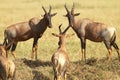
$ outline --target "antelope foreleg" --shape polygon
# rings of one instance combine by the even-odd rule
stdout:
[[[81,48],[82,56],[82,60],[85,60],[86,63],[86,41],[83,36],[81,39]]]
[[[37,47],[38,38],[36,36],[34,39],[33,45],[31,58],[33,59],[34,57],[35,54],[35,58],[37,61],[37,53],[38,45]]]
[[[12,47],[11,52],[14,58],[16,59],[16,55],[15,51],[17,44],[18,43],[14,43]]]
[[[33,59],[35,54],[35,48],[32,48],[31,58]]]
[[[86,56],[85,49],[83,49],[81,50],[82,54],[82,60],[84,61],[85,60],[86,62]]]
[[[35,45],[32,50],[32,53],[31,58],[33,59],[35,55],[35,57],[36,61],[37,59],[37,53],[38,45]]]
[[[36,43],[35,50],[35,58],[37,61],[37,53],[38,45]]]

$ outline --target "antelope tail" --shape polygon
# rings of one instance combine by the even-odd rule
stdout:
[[[115,30],[112,36],[110,41],[112,45],[113,43],[114,45],[114,43],[116,39],[116,37]]]

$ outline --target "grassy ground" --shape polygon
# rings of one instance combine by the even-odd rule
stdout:
[[[51,35],[51,31],[52,32],[58,33],[58,25],[62,23],[63,25],[63,30],[68,24],[67,18],[64,18],[62,15],[66,14],[64,7],[65,2],[69,9],[70,9],[74,1],[76,7],[75,8],[75,12],[81,12],[80,16],[76,17],[76,19],[88,18],[93,20],[107,24],[109,26],[113,26],[116,28],[117,34],[117,39],[116,43],[120,46],[120,36],[119,34],[120,30],[119,25],[120,27],[120,4],[119,6],[120,1],[118,0],[89,0],[60,0],[31,0],[0,0],[0,42],[2,43],[4,38],[3,34],[6,27],[12,24],[14,24],[20,22],[27,21],[31,18],[33,17],[37,17],[41,18],[41,15],[44,14],[44,13],[41,7],[43,5],[48,11],[49,9],[49,5],[51,5],[53,9],[52,8],[52,13],[57,12],[58,14],[54,17],[52,18],[53,28],[51,29],[48,28],[41,39],[39,39],[38,61],[31,61],[30,58],[33,39],[24,42],[20,42],[17,47],[16,51],[18,60],[15,61],[17,68],[17,80],[41,80],[41,78],[45,78],[42,80],[52,80],[53,78],[53,74],[52,67],[50,63],[51,58],[52,54],[57,50],[58,44],[57,46],[58,39]],[[117,59],[117,54],[113,48],[113,60],[109,63],[106,62],[106,59],[103,58],[108,55],[106,49],[103,43],[95,43],[88,40],[87,41],[87,54],[88,64],[84,64],[78,61],[81,60],[80,44],[79,40],[76,35],[66,40],[68,41],[65,43],[67,44],[67,48],[68,50],[71,63],[71,70],[70,75],[68,75],[69,79],[68,80],[113,80],[119,80],[120,78],[120,65]],[[74,33],[73,29],[69,29],[68,33]],[[12,55],[9,55],[12,60],[14,58],[10,56]],[[93,66],[89,65],[90,62]]]

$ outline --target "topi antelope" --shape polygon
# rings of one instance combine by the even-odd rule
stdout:
[[[69,26],[71,26],[73,30],[74,30],[81,42],[82,59],[83,60],[87,61],[86,60],[86,39],[90,40],[94,42],[104,42],[105,45],[107,49],[109,54],[108,58],[108,62],[111,58],[112,52],[111,46],[113,46],[116,50],[117,51],[119,60],[120,60],[120,52],[118,47],[115,41],[116,39],[116,34],[115,34],[116,32],[114,27],[106,27],[108,26],[102,23],[96,22],[95,22],[89,19],[87,19],[87,18],[76,21],[75,18],[75,16],[77,16],[81,13],[74,13],[74,6],[75,8],[74,3],[70,12],[65,4],[65,6],[64,6],[67,12],[66,16],[65,14],[64,16],[68,18],[69,24]]]
[[[62,23],[59,27],[59,33],[60,31],[59,35],[54,33],[51,34],[54,36],[59,37],[59,40],[58,45],[59,45],[58,49],[53,55],[51,59],[53,66],[54,76],[54,80],[59,80],[63,79],[66,80],[66,73],[68,72],[69,66],[69,60],[68,53],[67,53],[65,41],[68,36],[69,36],[71,35],[67,35],[66,32],[69,28],[68,26],[62,33],[60,26],[61,28]]]
[[[15,80],[15,75],[16,69],[15,71],[15,66],[14,62],[7,58],[6,57],[6,51],[5,46],[1,45],[0,46],[0,80],[9,80],[7,79],[11,78],[11,80]]]
[[[52,28],[51,17],[55,16],[57,13],[55,13],[51,14],[51,8],[52,10],[51,5],[48,13],[42,5],[42,9],[43,9],[45,13],[42,17],[43,17],[42,19],[34,18],[31,19],[27,22],[23,22],[11,25],[12,26],[7,27],[7,29],[5,29],[4,34],[4,41],[3,45],[7,45],[11,44],[8,48],[7,50],[10,50],[11,48],[11,52],[15,59],[16,57],[15,50],[18,42],[21,41],[25,41],[31,38],[34,38],[32,50],[32,54],[31,58],[33,59],[35,54],[35,59],[37,59],[37,54],[38,44],[37,46],[38,42],[38,39],[42,37],[43,34],[47,28],[47,26],[50,28]]]

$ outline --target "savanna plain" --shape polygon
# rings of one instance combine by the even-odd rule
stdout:
[[[0,43],[3,43],[4,37],[4,31],[7,26],[17,23],[27,21],[32,18],[34,17],[43,18],[40,16],[44,14],[44,13],[42,6],[44,6],[48,12],[50,4],[52,7],[52,13],[57,12],[57,15],[54,17],[52,19],[53,28],[48,28],[45,32],[41,39],[39,39],[38,46],[38,59],[37,61],[33,60],[31,60],[31,53],[32,49],[33,39],[28,40],[24,42],[19,42],[17,47],[16,50],[17,59],[15,60],[11,54],[9,54],[9,58],[13,60],[15,63],[17,71],[16,72],[16,80],[53,80],[53,72],[51,62],[51,57],[53,53],[57,50],[58,46],[58,38],[55,37],[50,34],[53,33],[59,33],[58,28],[58,27],[62,22],[62,29],[66,28],[68,24],[68,19],[62,16],[66,14],[66,12],[64,6],[66,4],[70,10],[74,1],[75,5],[75,12],[79,12],[80,14],[76,19],[88,18],[94,21],[103,23],[109,26],[112,26],[116,28],[116,33],[117,37],[116,42],[120,48],[120,0],[0,0]],[[120,63],[117,56],[117,53],[113,47],[113,49],[112,60],[108,62],[107,59],[108,53],[106,48],[103,42],[101,43],[95,43],[88,40],[87,41],[87,50],[86,54],[87,58],[87,62],[85,63],[81,61],[81,52],[80,41],[76,34],[66,40],[66,45],[68,53],[70,60],[70,71],[67,77],[67,80],[120,80]],[[70,34],[75,33],[72,29],[71,27],[66,34]]]

